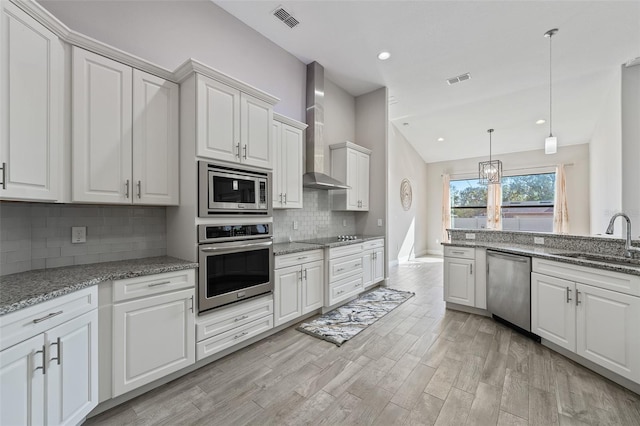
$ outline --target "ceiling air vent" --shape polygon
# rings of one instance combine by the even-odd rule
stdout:
[[[452,85],[463,81],[468,80],[471,78],[470,73],[466,73],[455,77],[449,78],[446,80],[449,85]]]
[[[293,28],[299,24],[299,21],[295,18],[281,6],[279,6],[272,14],[284,23],[291,28]]]

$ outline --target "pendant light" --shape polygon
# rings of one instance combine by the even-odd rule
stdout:
[[[479,162],[479,184],[483,185],[496,184],[501,184],[502,168],[502,162],[499,160],[492,160],[491,154],[492,152],[492,136],[491,136],[495,129],[488,129],[490,150],[489,155],[489,161]]]
[[[545,140],[545,154],[555,154],[557,151],[557,137],[554,137],[552,133],[552,44],[551,40],[554,35],[558,32],[557,28],[545,32],[544,36],[549,38],[549,105],[549,136]]]

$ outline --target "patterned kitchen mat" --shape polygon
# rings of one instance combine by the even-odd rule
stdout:
[[[342,306],[331,311],[308,323],[303,323],[296,329],[317,338],[325,340],[340,346],[346,341],[350,339],[407,300],[415,295],[416,293],[381,287],[365,294]]]

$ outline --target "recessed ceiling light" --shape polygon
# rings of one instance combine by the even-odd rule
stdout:
[[[391,55],[390,53],[386,51],[383,51],[379,53],[377,57],[378,57],[379,60],[384,60],[382,61],[389,59]]]
[[[444,138],[440,137],[436,140],[439,142],[443,142],[444,140]]]
[[[536,125],[537,123],[538,125],[546,123],[546,120],[542,119],[540,119],[536,121]]]

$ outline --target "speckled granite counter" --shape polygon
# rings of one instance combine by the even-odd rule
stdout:
[[[565,249],[541,246],[536,246],[523,244],[511,243],[476,241],[471,242],[467,241],[454,241],[450,243],[442,243],[443,246],[471,247],[478,248],[485,248],[508,253],[518,254],[541,258],[588,267],[590,267],[618,272],[635,275],[640,275],[640,265],[625,265],[568,257],[562,254],[575,253],[577,249]]]
[[[277,243],[273,245],[273,251],[276,256],[306,251],[320,249],[324,247],[319,245],[306,243],[291,242],[289,243]]]
[[[52,299],[59,296],[110,280],[136,277],[180,270],[197,268],[199,264],[167,256],[137,259],[37,270],[4,276],[0,276],[0,315],[2,315]]]

